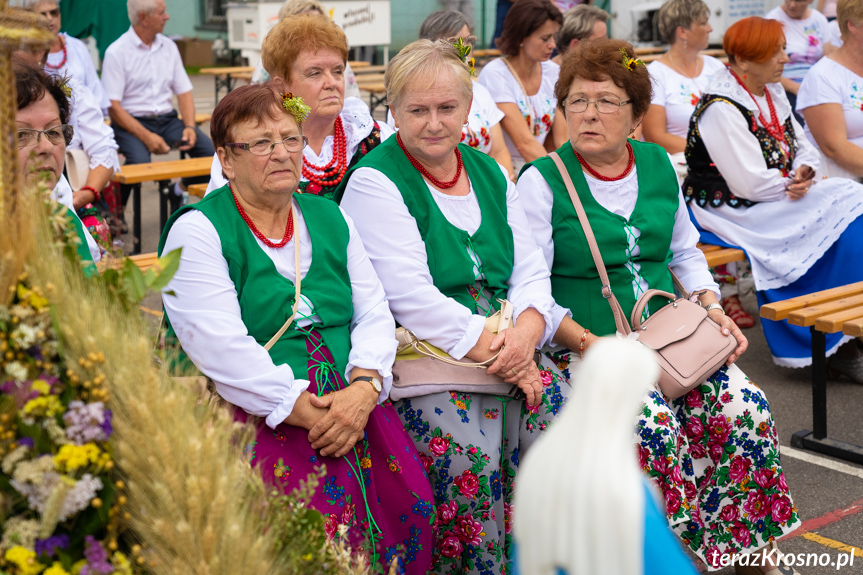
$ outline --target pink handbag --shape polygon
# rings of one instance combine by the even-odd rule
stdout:
[[[676,287],[684,296],[679,298],[668,292],[650,289],[639,298],[628,321],[612,290],[595,238],[571,178],[557,153],[548,154],[555,163],[562,177],[581,224],[602,283],[602,294],[608,301],[613,313],[618,334],[637,341],[656,352],[660,368],[659,389],[669,399],[679,398],[698,386],[723,365],[737,347],[737,340],[732,334],[723,335],[720,326],[708,316],[707,312],[701,305],[690,301],[689,296],[674,273],[669,269]],[[672,302],[652,314],[645,321],[640,320],[649,300],[656,296],[665,297]]]

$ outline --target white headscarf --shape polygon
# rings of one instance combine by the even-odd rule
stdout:
[[[644,485],[634,445],[634,424],[640,404],[658,377],[659,369],[652,352],[640,344],[624,339],[603,338],[591,346],[573,377],[574,392],[559,418],[529,452],[519,469],[514,508],[514,533],[518,548],[519,575],[556,575],[559,568],[569,575],[593,575],[604,573],[619,575],[641,575],[643,571],[644,521]]]

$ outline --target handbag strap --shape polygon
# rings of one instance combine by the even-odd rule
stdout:
[[[294,243],[295,259],[295,300],[292,308],[292,312],[290,316],[284,324],[279,330],[264,346],[268,352],[272,347],[281,337],[289,327],[293,321],[297,311],[300,300],[301,284],[301,268],[299,232],[299,226],[297,226],[295,235],[293,239]],[[294,208],[292,204],[291,209],[291,217],[295,223],[296,220]]]
[[[621,334],[626,336],[632,331],[623,310],[613,293],[607,273],[594,235],[587,216],[568,171],[557,152],[552,152],[548,155],[556,164],[567,190],[580,222],[596,267],[602,282],[602,295],[608,301],[613,313],[617,330]]]

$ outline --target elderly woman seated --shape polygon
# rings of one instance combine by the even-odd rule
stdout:
[[[502,573],[511,559],[510,534],[514,481],[521,456],[552,421],[566,398],[566,384],[538,370],[533,355],[554,329],[548,269],[531,235],[513,183],[507,177],[506,171],[490,157],[460,142],[467,119],[473,86],[468,67],[453,46],[446,41],[419,40],[405,47],[390,63],[384,79],[398,133],[364,158],[350,174],[341,205],[353,219],[382,282],[393,314],[400,325],[439,350],[443,361],[432,359],[428,370],[411,377],[402,358],[395,362],[401,377],[393,389],[397,410],[429,470],[438,511],[438,541],[432,561],[432,573]],[[511,315],[516,326],[487,325],[499,310]],[[467,367],[451,365],[467,357]]]
[[[550,60],[559,65],[567,51],[581,41],[606,37],[608,32],[607,21],[609,17],[609,13],[599,8],[589,4],[580,4],[563,13],[563,22],[555,38],[558,54]]]
[[[863,268],[846,262],[859,260],[863,251],[862,186],[845,178],[821,179],[818,154],[794,117],[780,80],[787,58],[782,24],[776,21],[753,17],[738,21],[727,30],[723,44],[731,66],[713,76],[691,119],[686,152],[689,174],[682,187],[696,223],[703,230],[702,241],[740,247],[747,252],[760,305],[863,280]],[[775,363],[789,367],[802,367],[811,364],[811,337],[809,329],[782,322],[764,322],[762,326]],[[853,344],[832,360],[832,367],[859,382],[863,382],[863,357]],[[844,338],[841,333],[827,336],[828,354],[833,354]]]
[[[843,42],[836,51],[818,61],[805,77],[798,93],[797,110],[806,118],[806,135],[821,151],[827,175],[859,179],[863,178],[863,112],[863,43],[863,0],[842,0],[837,4],[838,24],[842,32]]]
[[[41,184],[52,190],[51,195],[55,200],[64,195],[71,199],[72,191],[63,174],[66,146],[72,141],[74,129],[70,124],[71,106],[70,99],[66,94],[67,88],[59,77],[46,75],[43,70],[16,54],[13,58],[13,68],[15,76],[18,111],[16,117],[18,156],[18,168],[24,186],[35,187]],[[93,261],[99,261],[101,254],[98,246],[71,207],[60,203],[60,211],[65,212],[74,227],[79,240],[78,253],[89,274],[95,272]]]
[[[399,555],[407,573],[424,574],[429,564],[434,538],[429,516],[433,508],[432,491],[418,455],[387,397],[392,381],[391,368],[396,348],[393,322],[383,290],[352,223],[333,201],[310,194],[297,194],[305,137],[302,127],[307,108],[275,82],[237,88],[220,101],[211,119],[211,132],[228,184],[175,213],[166,225],[160,244],[160,253],[182,247],[181,263],[163,298],[171,336],[177,337],[184,353],[214,383],[217,394],[238,408],[237,418],[258,423],[257,439],[249,458],[262,469],[265,478],[288,492],[322,464],[327,471],[311,505],[325,516],[330,536],[343,524],[353,545],[364,541],[372,562],[385,570],[395,555]]]
[[[557,347],[544,348],[542,366],[569,380],[582,353],[599,337],[615,334],[616,324],[582,227],[561,173],[571,178],[594,234],[610,280],[610,285],[628,319],[639,297],[651,288],[672,292],[672,270],[726,334],[733,334],[739,344],[727,363],[696,388],[678,399],[668,400],[656,390],[647,395],[637,421],[637,441],[641,468],[663,493],[669,526],[712,571],[735,557],[750,555],[796,527],[800,521],[791,501],[778,456],[779,444],[766,397],[733,362],[748,348],[746,339],[717,302],[717,291],[702,253],[696,246],[698,234],[690,220],[674,171],[664,148],[628,138],[650,106],[651,81],[645,66],[633,57],[632,45],[616,40],[600,39],[578,44],[564,60],[556,90],[557,99],[569,125],[570,141],[556,151],[566,169],[562,173],[550,157],[535,161],[523,171],[516,185],[535,238],[551,270],[552,296],[563,311],[555,310],[554,317],[564,316],[552,338]],[[771,516],[763,507],[768,501],[780,502]],[[664,305],[655,297],[650,302],[650,313]],[[573,386],[594,384],[576,379]]]
[[[511,179],[515,178],[510,153],[504,141],[501,123],[504,114],[497,106],[488,89],[476,82],[473,86],[473,97],[467,123],[463,126],[461,143],[486,153],[506,169]],[[435,12],[428,16],[421,26],[419,34],[420,38],[435,41],[441,38],[454,44],[460,37],[466,45],[474,47],[477,38],[471,34],[466,17],[459,12],[450,10]],[[388,124],[394,128],[395,122],[391,110],[388,114]]]
[[[304,133],[309,143],[303,150],[299,189],[304,192],[331,197],[349,168],[394,132],[387,124],[379,124],[372,117],[367,106],[359,98],[345,97],[344,75],[348,54],[348,46],[345,34],[329,17],[314,14],[300,14],[280,21],[267,35],[262,46],[262,62],[273,78],[285,82],[288,91],[302,98],[311,110],[304,124]],[[208,193],[226,184],[218,154],[212,164]]]

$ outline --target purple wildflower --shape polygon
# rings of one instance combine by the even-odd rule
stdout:
[[[37,539],[35,542],[35,551],[38,557],[43,554],[49,557],[53,556],[57,548],[64,549],[68,548],[69,544],[69,537],[63,533],[46,539]]]
[[[103,416],[104,414],[104,420],[100,426],[106,438],[110,438],[113,432],[112,423],[112,413],[110,409],[104,409]]]
[[[105,410],[103,402],[85,403],[76,399],[69,403],[67,412],[63,415],[63,419],[66,424],[66,436],[73,442],[79,445],[95,441],[106,441],[111,430],[110,419],[110,412]]]
[[[80,570],[80,575],[110,575],[115,570],[108,560],[108,555],[101,543],[96,540],[92,535],[88,535],[85,539],[85,551],[84,553],[87,564]]]
[[[26,446],[30,448],[34,447],[34,442],[32,438],[28,437],[21,437],[17,442],[19,446]]]

